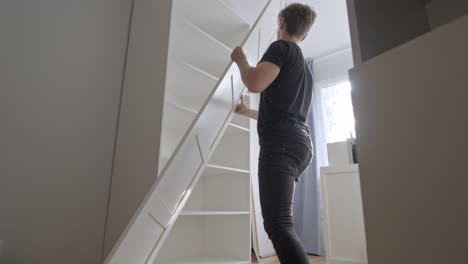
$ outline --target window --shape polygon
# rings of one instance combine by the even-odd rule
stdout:
[[[330,86],[321,88],[324,119],[326,142],[329,143],[341,141],[344,141],[351,136],[355,136],[355,123],[353,110],[351,96],[351,86],[350,82],[345,82]]]

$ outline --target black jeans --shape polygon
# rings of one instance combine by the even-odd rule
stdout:
[[[282,264],[302,264],[309,263],[305,250],[300,240],[295,231],[294,226],[292,212],[294,189],[296,182],[312,160],[313,152],[308,131],[298,126],[293,129],[289,123],[282,123],[278,125],[285,128],[278,127],[275,129],[276,133],[261,136],[260,141],[259,172],[258,171],[259,181],[260,200],[264,222],[264,226],[267,233],[272,242],[278,257]]]

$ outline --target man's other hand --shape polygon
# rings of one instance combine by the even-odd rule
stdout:
[[[240,47],[236,47],[231,54],[231,58],[234,62],[238,64],[247,60],[246,56],[242,48]]]
[[[236,107],[235,112],[241,115],[246,115],[246,114],[248,110],[248,109],[245,104],[244,101],[244,95],[241,95],[240,100],[240,101]]]

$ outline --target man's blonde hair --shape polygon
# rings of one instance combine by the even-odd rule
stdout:
[[[304,37],[307,34],[314,23],[317,17],[316,12],[309,6],[304,4],[296,3],[292,3],[287,6],[279,12],[278,19],[284,18],[283,19],[286,27],[286,31],[291,35],[300,38]]]

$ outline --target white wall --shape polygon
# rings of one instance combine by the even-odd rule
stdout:
[[[320,58],[321,56],[345,49],[351,45],[350,32],[348,24],[348,17],[346,4],[346,0],[288,0],[287,3],[294,3],[298,2],[310,5],[317,12],[317,18],[308,35],[304,41],[300,43],[303,52],[305,57],[311,57],[315,59]]]
[[[435,28],[445,24],[468,13],[468,1],[464,0],[433,0],[427,4],[427,11],[430,24],[431,28]]]
[[[5,241],[0,263],[39,264],[91,264],[100,262],[117,121],[130,16],[130,0],[79,1],[67,0],[56,1],[15,0],[0,2],[0,90],[0,239]]]
[[[324,87],[333,85],[338,83],[343,82],[348,80],[348,72],[353,66],[353,57],[351,48],[347,48],[337,52],[323,56],[319,58],[314,60],[314,77],[315,87]]]
[[[157,179],[158,173],[159,152],[164,102],[164,96],[172,4],[172,0],[134,0],[130,35],[120,118],[119,123],[110,198],[105,240],[104,255],[107,256],[134,215],[146,195]]]
[[[466,102],[468,95],[467,83],[468,53],[468,16],[444,26],[356,67],[350,74],[353,86],[353,99],[357,128],[357,147],[360,166],[363,201],[367,239],[369,264],[405,264],[468,263],[466,248],[468,244],[468,216],[467,211],[468,197],[466,189],[468,182],[468,139],[468,106]]]

